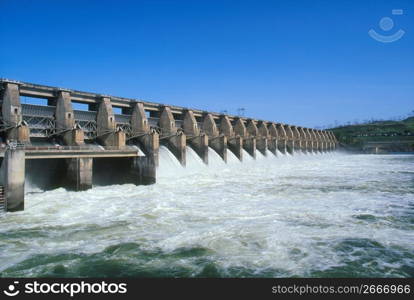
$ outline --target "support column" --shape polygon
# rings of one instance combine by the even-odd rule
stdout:
[[[254,137],[246,137],[243,141],[243,149],[244,149],[254,158],[252,159],[256,159],[256,138]]]
[[[207,134],[201,134],[196,119],[195,119],[193,111],[189,110],[185,112],[183,123],[183,131],[187,137],[187,141],[191,148],[195,150],[195,151],[203,161],[206,164],[208,164],[208,149],[209,143],[208,145],[209,140]]]
[[[329,133],[333,142],[333,150],[336,150],[337,146],[337,141],[336,137],[332,131],[327,132]]]
[[[327,142],[327,149],[328,151],[332,151],[333,145],[333,143],[329,134],[328,131],[324,131],[325,138]]]
[[[310,129],[309,128],[305,128],[305,133],[307,137],[307,150],[308,152],[312,152],[313,150],[313,140]]]
[[[234,136],[228,140],[228,147],[235,155],[240,161],[243,161],[243,150],[242,152],[244,142],[242,137],[238,136]]]
[[[328,136],[327,131],[324,130],[323,133],[324,138],[326,142],[326,150],[328,153],[331,149],[331,141],[329,135]]]
[[[25,153],[23,149],[16,149],[8,148],[5,152],[3,162],[3,180],[4,192],[6,207],[7,211],[19,211],[24,210],[24,196],[25,174]]]
[[[125,133],[121,131],[117,131],[115,118],[112,107],[111,102],[109,97],[103,97],[99,105],[97,116],[97,136],[98,140],[102,145],[106,146],[121,147],[125,146],[126,138]]]
[[[157,132],[151,131],[149,123],[145,112],[143,103],[139,102],[133,105],[131,117],[131,131],[132,129],[131,139],[139,144],[141,150],[144,152],[145,156],[141,156],[132,158],[131,171],[136,184],[148,185],[156,182],[156,169],[159,163],[159,136]]]
[[[6,132],[6,139],[10,141],[16,141],[20,143],[30,143],[30,134],[28,126],[23,122],[21,105],[20,100],[19,88],[17,84],[11,83],[5,83],[3,96],[2,107],[3,128]]]
[[[313,146],[312,150],[315,152],[318,152],[319,150],[319,141],[317,133],[315,129],[311,129],[311,134],[313,142]]]
[[[324,152],[325,148],[325,144],[320,130],[317,130],[316,133],[318,137],[318,150],[322,153]]]
[[[299,131],[301,143],[301,147],[300,147],[302,152],[306,153],[308,146],[308,141],[307,136],[303,127],[299,127]]]
[[[286,154],[287,152],[287,134],[285,129],[285,125],[280,123],[277,123],[276,126],[278,133],[278,143],[277,141],[278,148],[280,152]]]
[[[267,124],[263,121],[260,121],[258,128],[258,135],[256,138],[256,144],[257,150],[258,150],[265,156],[267,156],[268,143],[269,137],[269,133],[267,128]]]
[[[182,166],[186,166],[186,135],[182,132],[178,132],[176,127],[174,118],[172,113],[170,107],[164,106],[159,121],[159,125],[161,129],[161,140],[175,156],[181,164]]]
[[[275,123],[270,123],[268,126],[269,137],[268,138],[268,147],[269,151],[273,153],[275,155],[277,155],[278,143],[278,132]]]
[[[330,131],[326,131],[326,133],[329,139],[330,143],[330,151],[334,151],[335,146],[335,142],[333,137],[332,136]]]
[[[337,146],[337,140],[333,132],[331,131],[329,131],[329,133],[333,142],[333,150],[336,150]]]
[[[322,133],[326,142],[326,150],[327,152],[331,151],[331,141],[330,137],[327,133],[327,131],[323,131]]]
[[[156,169],[159,163],[159,136],[157,132],[152,131],[147,134],[141,136],[137,138],[142,150],[146,156],[142,156],[133,158],[133,171],[136,175],[137,180],[137,184],[141,184],[145,185],[152,184],[156,182]]]
[[[294,140],[294,151],[300,151],[302,148],[302,143],[299,130],[297,126],[291,126],[293,134]]]
[[[203,134],[201,134],[201,135],[193,137],[187,138],[187,142],[190,144],[191,148],[195,150],[195,151],[202,160],[204,163],[208,165],[208,155],[209,139],[207,135]]]
[[[56,113],[55,111],[56,128],[57,134],[60,135],[65,145],[84,145],[84,134],[83,130],[79,128],[75,128],[75,120],[72,105],[70,93],[65,91],[60,91],[56,100]]]
[[[67,175],[68,188],[77,191],[81,191],[89,189],[92,187],[93,159],[85,157],[83,158],[71,158],[67,159],[67,170],[68,177]]]
[[[170,151],[174,154],[182,166],[186,166],[186,135],[181,132],[180,132],[176,134],[178,135],[173,136],[168,139]]]
[[[242,149],[246,150],[251,156],[255,158],[255,151],[253,155],[253,146],[255,150],[255,140],[254,142],[250,141],[251,142],[247,141],[253,139],[249,137],[248,138],[247,130],[245,124],[243,120],[239,118],[239,119],[236,120],[234,128],[235,136],[241,138],[241,140],[232,141],[232,143],[231,150],[232,148],[236,151],[239,151],[240,155],[240,160],[242,160]],[[236,149],[236,147],[241,147],[240,149]]]
[[[291,126],[287,125],[284,125],[284,127],[286,134],[286,151],[292,154],[294,154],[293,153],[295,149],[295,144],[293,132]]]
[[[243,127],[241,130],[236,123],[236,127],[234,129],[233,127],[228,117],[229,116],[223,115],[222,117],[221,115],[220,125],[220,129],[222,134],[227,138],[227,142],[229,150],[233,152],[237,158],[241,161],[243,160],[243,151],[242,153],[243,145],[243,140],[239,133],[246,134],[246,130],[243,123]],[[242,130],[244,127],[244,131]]]
[[[255,137],[251,136],[250,135],[247,130],[243,120],[239,118],[236,122],[234,128],[234,129],[236,136],[240,136],[242,139],[242,145],[243,149],[247,151],[255,160],[256,156],[256,142]],[[251,126],[250,130],[254,130]]]
[[[131,122],[132,135],[134,136],[147,134],[150,132],[150,128],[147,117],[145,113],[144,107],[143,103],[139,102],[135,103],[132,109]]]
[[[208,137],[208,143],[211,148],[217,153],[218,153],[223,160],[227,163],[227,138],[224,134],[220,135],[217,126],[213,117],[211,114],[207,114],[204,116],[203,123],[203,131],[205,132]]]

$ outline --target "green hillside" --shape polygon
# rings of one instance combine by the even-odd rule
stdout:
[[[368,142],[380,142],[382,141],[400,143],[405,143],[409,141],[414,141],[414,117],[410,117],[401,121],[377,121],[366,124],[362,124],[342,126],[330,129],[333,132],[340,143],[345,146],[357,147],[361,147]]]

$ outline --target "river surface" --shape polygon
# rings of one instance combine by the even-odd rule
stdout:
[[[62,188],[44,192],[26,182],[26,211],[0,215],[0,276],[31,277],[35,276],[58,277],[280,277],[414,277],[414,155],[349,155],[340,153],[284,155],[264,157],[259,153],[256,162],[249,157],[241,164],[230,152],[227,166],[211,149],[210,166],[205,166],[190,148],[187,169],[182,168],[167,149],[162,147],[158,183],[150,186],[119,185],[99,186],[85,192],[69,192]]]

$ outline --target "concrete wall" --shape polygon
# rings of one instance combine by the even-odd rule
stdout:
[[[284,127],[286,134],[286,151],[290,153],[292,155],[295,150],[295,140],[292,128],[293,127],[289,125],[285,125]]]
[[[68,172],[67,176],[68,188],[73,190],[80,191],[89,189],[92,187],[93,163],[93,158],[72,158],[67,160],[67,168]]]
[[[275,155],[277,155],[278,145],[278,140],[279,142],[278,135],[278,131],[275,123],[269,123],[268,126],[268,150]]]
[[[60,136],[62,141],[64,145],[75,146],[79,146],[84,144],[84,133],[82,129],[76,128],[75,123],[75,118],[72,106],[71,97],[69,92],[64,91],[60,91],[56,100],[56,109],[55,113],[56,133]]]
[[[183,130],[187,138],[187,144],[198,154],[205,164],[208,164],[208,153],[209,139],[207,135],[203,133],[201,133],[194,115],[193,111],[189,110],[185,112],[183,123]]]
[[[150,132],[150,128],[148,120],[146,115],[145,112],[143,103],[139,102],[133,105],[133,108],[131,118],[131,123],[132,135],[137,136],[135,135],[147,134]]]
[[[138,102],[134,100],[112,96],[104,96],[97,94],[57,88],[0,79],[0,84],[3,88],[3,104],[2,111],[3,119],[8,125],[12,125],[7,134],[9,138],[20,141],[27,140],[30,133],[21,122],[22,118],[21,114],[20,95],[38,97],[48,99],[49,105],[56,105],[56,129],[66,145],[83,145],[84,135],[80,128],[74,128],[75,123],[71,101],[83,102],[88,103],[90,108],[97,111],[97,140],[104,146],[122,147],[127,142],[141,134],[148,134],[150,127],[150,123],[145,114],[149,112],[152,118],[159,118],[158,125],[162,139],[176,135],[181,131],[185,134],[189,145],[198,149],[198,153],[202,156],[204,161],[208,160],[204,153],[197,145],[202,145],[206,148],[206,139],[211,146],[212,140],[220,135],[225,136],[228,144],[230,139],[237,136],[243,139],[245,148],[251,150],[254,144],[264,154],[267,150],[276,153],[275,148],[287,149],[291,152],[297,150],[308,151],[316,145],[325,151],[335,149],[336,141],[330,133],[320,131],[316,134],[311,133],[308,129],[294,126],[284,127],[285,136],[270,133],[266,133],[266,126],[260,126],[267,121],[242,118],[227,115],[221,116],[215,113],[211,113],[174,106],[169,106],[148,102]],[[131,121],[127,124],[117,125],[111,105],[122,108],[122,113],[131,115]],[[224,139],[220,138],[221,143],[216,143],[216,150],[224,157]],[[173,118],[178,119],[183,124],[181,128],[177,128]],[[190,143],[190,137],[198,137],[194,143]],[[203,120],[203,125],[199,129],[197,121]],[[220,131],[212,126],[219,124]],[[207,135],[208,139],[201,137],[202,134]],[[232,141],[233,146],[239,143]],[[91,138],[90,132],[86,138]],[[171,144],[181,144],[176,141]],[[126,128],[130,131],[122,132]],[[318,141],[314,140],[316,135]]]
[[[160,142],[168,148],[178,160],[182,166],[186,166],[186,136],[183,132],[178,130],[175,124],[175,120],[170,107],[164,106],[160,116],[159,122],[159,126],[161,130]]]
[[[19,88],[17,84],[10,83],[6,83],[4,87],[2,103],[2,119],[5,132],[5,137],[7,140],[20,142],[21,143],[26,143],[30,142],[29,129],[23,121],[22,116],[22,112],[20,100]]]
[[[268,145],[270,137],[266,122],[260,121],[258,124],[257,128],[258,130],[256,138],[256,146],[257,150],[261,152],[264,156],[267,156],[267,151],[269,147]]]
[[[115,118],[113,111],[111,102],[109,97],[102,97],[98,107],[97,118],[97,138],[100,143],[105,146],[120,147],[118,148],[125,146],[126,142],[126,138],[125,133],[117,130]]]
[[[18,149],[7,149],[3,161],[2,174],[5,196],[7,211],[17,211],[24,210],[24,197],[25,175],[25,154],[24,150]]]
[[[222,159],[227,163],[227,136],[224,134],[220,134],[215,121],[212,114],[205,114],[203,120],[203,132],[207,135],[208,139],[208,144],[215,152],[219,154]],[[233,134],[232,131],[233,130],[229,120],[222,121],[227,123],[220,127],[225,129],[223,130],[229,135]]]
[[[241,161],[243,160],[243,151],[242,153],[243,145],[243,138],[246,134],[246,129],[243,122],[240,120],[237,121],[234,127],[231,123],[228,116],[223,115],[220,119],[220,130],[221,134],[225,136],[227,140],[227,145],[228,149],[234,153],[237,158]]]
[[[287,153],[287,138],[288,140],[287,134],[285,129],[285,125],[280,123],[277,123],[276,126],[278,133],[278,148],[281,153]]]

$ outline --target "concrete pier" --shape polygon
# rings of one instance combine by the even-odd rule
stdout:
[[[230,120],[229,120],[228,116],[222,115],[220,119],[220,131],[227,139],[227,141],[228,149],[234,153],[237,158],[241,161],[243,161],[243,138],[240,134],[246,135],[246,129],[243,124],[242,129],[241,129],[236,125],[233,129],[233,127]]]
[[[201,133],[194,115],[193,111],[189,110],[184,113],[183,130],[187,138],[187,142],[192,149],[197,153],[205,164],[208,164],[208,155],[209,139],[207,135],[203,133]]]
[[[117,130],[115,118],[113,111],[111,102],[109,97],[102,97],[97,114],[97,138],[100,143],[105,146],[121,147],[125,146],[126,140],[125,133]]]
[[[295,139],[294,134],[292,128],[293,127],[289,125],[285,125],[284,127],[286,134],[286,151],[291,154],[293,154],[295,150]]]
[[[159,121],[159,125],[161,129],[161,133],[160,142],[165,145],[175,156],[182,166],[186,166],[186,137],[183,131],[178,131],[176,125],[172,112],[170,107],[164,106],[161,113]]]
[[[333,150],[333,145],[330,135],[326,132],[323,133],[326,143],[327,143],[327,150],[328,152]]]
[[[6,140],[19,142],[20,143],[30,143],[30,135],[28,126],[23,121],[22,114],[22,110],[20,100],[19,88],[17,84],[11,83],[5,83],[4,87],[2,103],[2,131],[4,131]]]
[[[209,140],[208,136],[204,134],[200,134],[200,135],[192,137],[187,137],[187,142],[190,146],[191,148],[195,150],[195,151],[205,164],[208,164],[208,154]]]
[[[321,153],[325,152],[326,148],[325,142],[320,130],[316,130],[316,132],[318,139],[318,149]]]
[[[144,153],[145,157],[136,157],[132,158],[132,167],[131,171],[133,174],[133,178],[136,178],[136,184],[152,184],[156,182],[156,168],[159,163],[159,135],[155,130],[151,130],[147,116],[146,116],[143,103],[139,102],[133,105],[131,119],[131,134],[128,139],[134,144],[137,144]]]
[[[266,122],[260,121],[258,124],[257,130],[256,143],[257,150],[261,152],[264,156],[267,156],[268,145],[269,137],[269,133],[268,131]]]
[[[304,153],[306,153],[308,150],[308,138],[303,127],[298,127],[300,139],[300,150]]]
[[[233,152],[237,158],[241,161],[243,161],[243,151],[242,151],[244,147],[243,142],[244,144],[243,138],[239,136],[237,136],[230,138],[228,141],[228,146],[229,150]]]
[[[212,115],[210,114],[205,114],[203,120],[202,127],[205,134],[207,135],[208,139],[208,146],[210,146],[215,152],[219,154],[222,159],[226,162],[227,162],[227,138],[224,134],[220,134],[215,121]]]
[[[251,133],[258,129],[254,125],[252,130],[252,125],[253,124],[249,123],[250,127],[249,130],[250,130],[249,134],[248,132],[244,122],[242,119],[238,118],[234,126],[234,130],[235,134],[241,138],[242,138],[242,148],[251,156],[255,159],[256,159],[256,138]]]
[[[209,139],[209,145],[214,151],[218,153],[223,160],[223,161],[227,163],[227,157],[228,141],[226,136],[222,135],[219,136],[210,138]]]
[[[138,184],[152,184],[156,182],[156,169],[159,163],[159,136],[157,132],[151,130],[151,132],[142,136],[138,137],[139,143],[146,157],[137,157],[133,158],[134,171],[135,171],[138,177],[137,180]]]
[[[253,159],[256,159],[256,138],[254,137],[247,137],[243,139],[243,149],[247,151]]]
[[[277,155],[278,145],[278,132],[275,123],[269,123],[268,128],[268,150],[275,155]]]
[[[314,147],[313,144],[313,139],[311,133],[311,132],[308,128],[304,128],[304,132],[306,136],[307,140],[306,150],[309,152],[313,152]]]
[[[246,132],[246,136],[244,139],[243,148],[255,159],[256,159],[257,139],[259,135],[258,129],[254,120],[249,119],[247,122]],[[265,145],[267,148],[267,141],[265,141],[266,145]]]
[[[64,91],[60,91],[56,100],[56,110],[55,114],[56,126],[56,135],[60,136],[64,145],[75,145],[79,146],[84,144],[84,133],[82,129],[76,128],[75,123],[75,118],[72,106],[71,98],[69,92]]]
[[[67,160],[67,168],[68,172],[67,177],[67,184],[66,188],[73,190],[80,191],[90,189],[92,186],[92,182],[93,158],[71,158]]]
[[[325,147],[325,152],[328,152],[330,149],[330,142],[328,137],[326,133],[327,132],[321,131],[321,134],[324,141]]]
[[[294,148],[293,146],[293,151],[300,151],[301,149],[301,144],[302,142],[300,138],[300,134],[297,126],[291,126],[292,131],[293,135],[293,139],[294,143],[293,142]]]
[[[287,136],[285,128],[285,125],[277,122],[276,127],[278,134],[278,140],[277,144],[278,148],[281,153],[286,154],[287,152]]]
[[[315,151],[315,153],[319,151],[319,143],[318,136],[316,132],[317,131],[313,129],[311,130],[310,131],[310,132],[312,140],[312,149],[314,153]]]
[[[5,197],[7,211],[17,211],[24,210],[24,196],[25,174],[25,153],[23,149],[8,148],[5,152],[3,162],[2,161],[3,167],[2,165],[3,174],[2,174]]]
[[[330,136],[333,143],[333,149],[331,150],[335,150],[337,147],[338,142],[335,136],[332,131],[328,131],[328,133]]]

